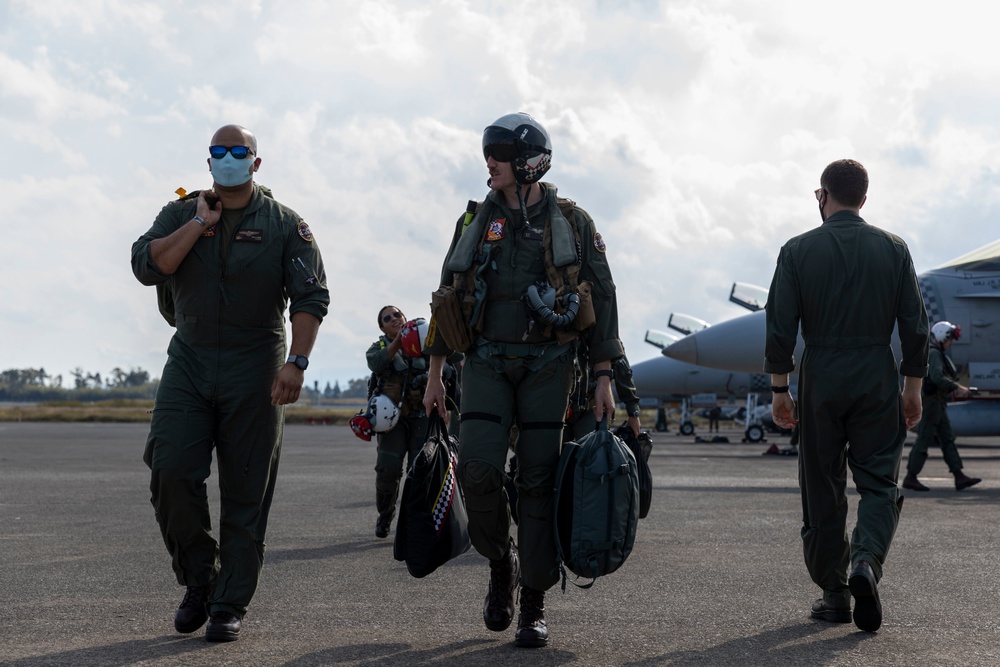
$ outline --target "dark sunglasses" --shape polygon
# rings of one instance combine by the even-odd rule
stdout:
[[[396,312],[388,314],[382,317],[382,322],[387,324],[394,319],[402,319],[403,317],[402,313]]]
[[[229,147],[218,145],[209,147],[210,156],[215,159],[220,159],[224,158],[227,152],[231,153],[235,159],[244,159],[253,154],[252,150],[245,146],[235,146]]]
[[[491,156],[497,162],[502,162],[509,163],[514,161],[519,155],[518,147],[513,143],[491,143],[483,147],[484,158],[488,160]]]

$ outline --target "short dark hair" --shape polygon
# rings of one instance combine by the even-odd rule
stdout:
[[[383,327],[382,317],[384,312],[388,309],[393,309],[402,313],[402,312],[398,307],[391,305],[386,305],[381,308],[378,313],[377,318],[378,325],[380,329]]]
[[[854,208],[860,208],[866,196],[869,182],[867,171],[859,162],[849,159],[842,159],[830,163],[821,174],[820,184],[823,189],[827,190],[831,197],[841,204]]]

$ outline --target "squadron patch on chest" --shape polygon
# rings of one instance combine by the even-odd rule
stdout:
[[[309,227],[305,221],[300,221],[297,226],[297,230],[300,237],[304,240],[311,243],[313,241],[314,237]]]
[[[600,233],[595,232],[593,242],[596,250],[601,253],[605,253],[607,249],[606,245]]]
[[[202,232],[201,237],[214,237],[216,234],[217,224],[207,228]]]
[[[247,229],[243,230],[239,230],[236,235],[234,241],[239,242],[248,242],[261,243],[263,240],[263,231],[259,229]]]
[[[485,241],[496,241],[504,238],[506,219],[504,218],[499,218],[491,221],[488,226],[486,237]]]

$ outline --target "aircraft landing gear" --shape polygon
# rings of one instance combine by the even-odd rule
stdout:
[[[758,395],[753,393],[747,395],[747,400],[745,418],[745,433],[744,442],[758,443],[764,440],[765,432],[757,415]]]
[[[657,409],[657,415],[655,425],[655,430],[659,432],[663,432],[668,430],[668,424],[667,420],[666,411],[662,405]]]
[[[689,421],[684,421],[686,422],[681,423],[679,430],[680,434],[685,436],[689,436],[693,434],[695,429],[693,423]]]

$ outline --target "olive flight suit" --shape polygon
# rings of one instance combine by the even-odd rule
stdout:
[[[592,363],[616,359],[624,354],[618,336],[615,288],[605,254],[605,245],[588,214],[575,206],[567,219],[556,202],[556,187],[542,182],[543,199],[527,208],[529,223],[525,225],[520,211],[508,209],[501,193],[491,191],[463,236],[464,218],[460,218],[442,275],[441,285],[451,285],[453,276],[469,268],[459,255],[482,237],[494,248],[483,275],[486,285],[482,327],[463,368],[459,468],[468,514],[470,539],[478,552],[491,560],[500,560],[508,548],[511,515],[504,474],[512,426],[519,427],[515,449],[519,469],[515,481],[519,499],[518,545],[522,584],[544,592],[558,581],[558,561],[553,531],[553,487],[561,448],[563,423],[574,380],[575,340],[561,344],[541,324],[532,325],[523,298],[528,287],[547,278],[542,239],[547,226],[554,238],[561,233],[581,264],[579,281],[591,281],[596,324],[580,334],[587,339]],[[431,354],[447,354],[441,335],[436,337]],[[579,234],[579,245],[572,236],[573,226]]]
[[[963,464],[957,449],[946,407],[948,395],[958,387],[957,376],[957,369],[939,345],[931,344],[929,352],[929,368],[922,392],[922,418],[916,429],[917,436],[908,458],[907,472],[915,476],[920,473],[928,457],[928,448],[936,442],[940,445],[943,457],[952,475],[962,470]]]
[[[377,434],[376,485],[376,504],[379,515],[390,519],[394,516],[400,480],[404,469],[403,462],[405,457],[409,466],[424,444],[427,435],[428,421],[422,402],[422,397],[426,384],[428,363],[426,355],[414,358],[399,352],[391,359],[386,351],[390,341],[384,336],[380,336],[379,340],[371,345],[366,354],[368,366],[378,379],[378,390],[400,405],[400,419],[394,427],[387,432]]]
[[[805,348],[799,367],[798,415],[800,432],[799,477],[803,508],[802,535],[806,565],[814,582],[824,590],[824,600],[836,607],[849,606],[848,568],[859,560],[868,561],[878,579],[899,519],[897,479],[906,430],[896,364],[890,345],[894,325],[898,325],[902,354],[898,374],[919,378],[926,374],[928,323],[909,251],[901,239],[870,225],[857,215],[843,210],[830,216],[821,226],[786,242],[779,255],[766,306],[767,330],[764,371],[777,375],[794,370],[792,354],[800,324]],[[860,497],[857,520],[850,543],[846,534],[847,507],[846,470],[849,464]]]
[[[255,592],[264,555],[266,526],[278,467],[283,421],[283,407],[271,406],[271,382],[286,360],[284,311],[290,299],[290,314],[306,312],[322,320],[330,302],[321,256],[308,226],[295,212],[272,199],[268,190],[257,185],[243,213],[224,211],[233,226],[227,234],[224,221],[204,232],[173,275],[163,275],[150,258],[150,242],[171,234],[195,216],[197,193],[165,205],[149,230],[132,245],[132,270],[142,284],[158,286],[161,311],[175,328],[157,393],[144,459],[151,470],[151,501],[179,583],[188,587],[216,583],[209,612],[227,611],[242,618]],[[213,539],[205,481],[210,474],[212,448],[216,452],[221,500],[219,542]]]

